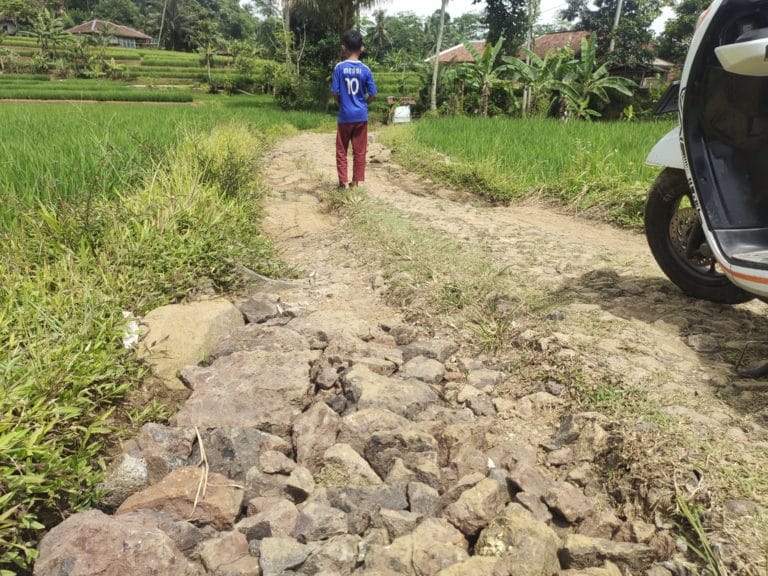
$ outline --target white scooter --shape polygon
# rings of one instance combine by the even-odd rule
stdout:
[[[649,191],[645,209],[646,237],[656,261],[668,277],[685,293],[696,298],[731,304],[745,302],[755,297],[768,298],[768,0],[716,0],[700,17],[687,57],[679,85],[673,86],[660,103],[657,112],[679,111],[679,126],[656,143],[646,162],[664,168]]]

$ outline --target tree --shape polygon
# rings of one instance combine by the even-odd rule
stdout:
[[[465,47],[473,56],[475,62],[464,65],[469,76],[480,91],[481,97],[481,115],[487,118],[491,93],[494,88],[508,83],[500,77],[507,67],[495,64],[505,43],[505,38],[501,36],[494,45],[487,44],[481,54],[470,42],[465,42]]]
[[[384,10],[378,10],[373,13],[374,20],[366,35],[369,38],[367,44],[378,54],[383,54],[392,43],[387,28],[387,19]]]
[[[505,37],[504,53],[515,54],[524,43],[528,26],[528,0],[484,0],[486,7],[485,22],[488,28],[487,42],[495,44],[500,37]],[[480,4],[483,0],[473,0],[473,4]]]
[[[660,57],[680,65],[684,62],[694,31],[699,15],[706,9],[711,0],[681,0],[675,6],[675,17],[666,22],[664,31],[660,35],[658,46],[658,52]]]
[[[55,56],[57,46],[61,43],[63,38],[64,24],[63,19],[56,15],[46,8],[39,12],[32,21],[30,31],[26,33],[35,37],[39,46],[42,57],[47,58]]]
[[[594,34],[588,39],[582,39],[580,59],[573,66],[568,76],[564,79],[551,82],[552,89],[558,91],[563,98],[567,112],[576,118],[589,120],[593,117],[599,117],[600,113],[591,107],[595,100],[605,103],[610,102],[609,92],[617,92],[629,96],[633,95],[630,89],[634,84],[630,79],[609,75],[607,64],[597,65],[597,49],[596,38]]]
[[[522,109],[523,115],[540,114],[545,115],[550,114],[555,100],[552,88],[555,83],[565,79],[577,63],[571,48],[564,48],[557,51],[549,51],[543,59],[530,49],[523,49],[526,56],[524,60],[517,57],[501,56],[509,71],[514,72],[516,81],[522,83],[524,88],[530,96]]]
[[[664,0],[623,0],[620,20],[617,29],[613,30],[619,0],[568,0],[568,7],[561,13],[564,18],[581,29],[596,33],[596,42],[601,49],[598,53],[599,59],[608,61],[610,65],[621,65],[631,69],[651,64],[653,56],[650,48],[653,38],[651,24],[661,13],[661,7]],[[608,49],[613,39],[615,46],[614,51],[609,54]]]
[[[12,22],[17,28],[21,25],[29,22],[35,17],[35,10],[31,7],[29,3],[24,0],[0,0],[0,16]]]
[[[93,10],[93,16],[104,20],[108,20],[118,24],[134,27],[138,26],[140,22],[141,16],[139,9],[135,3],[131,0],[100,0]]]
[[[433,112],[437,112],[437,91],[439,64],[442,39],[444,31],[445,25],[446,8],[449,0],[441,0],[440,19],[438,32],[433,63],[432,78],[430,101],[430,108]]]
[[[194,26],[198,19],[198,12],[193,4],[191,0],[166,0],[166,5],[164,23],[163,37],[158,40],[167,48],[174,50],[191,50],[194,45]]]

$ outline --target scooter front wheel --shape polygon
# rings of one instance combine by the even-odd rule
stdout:
[[[706,243],[697,212],[691,202],[691,194],[685,172],[679,169],[665,168],[654,182],[648,194],[644,214],[646,238],[655,260],[670,280],[689,296],[718,303],[735,304],[750,301],[754,296],[733,284],[720,270]]]

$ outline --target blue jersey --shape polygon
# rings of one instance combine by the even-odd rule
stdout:
[[[334,71],[331,90],[333,94],[338,95],[340,108],[338,118],[338,123],[351,123],[366,122],[368,118],[367,97],[376,95],[377,91],[371,70],[362,62],[355,60],[346,60],[336,65]]]

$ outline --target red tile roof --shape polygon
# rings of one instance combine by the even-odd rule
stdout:
[[[66,30],[66,32],[73,34],[81,34],[110,33],[116,37],[127,38],[133,38],[138,40],[151,41],[151,37],[130,27],[124,26],[101,20],[92,20]]]
[[[444,64],[455,63],[470,63],[474,62],[474,58],[470,51],[462,44],[457,45],[442,51],[439,55],[439,61]],[[480,54],[484,51],[486,44],[484,41],[471,41],[470,43]],[[435,58],[433,56],[427,59],[427,61],[431,61]]]
[[[577,56],[581,50],[581,40],[589,37],[590,32],[586,31],[564,31],[553,33],[545,34],[536,38],[534,42],[534,47],[533,51],[542,58],[549,52],[563,48],[570,47]]]

